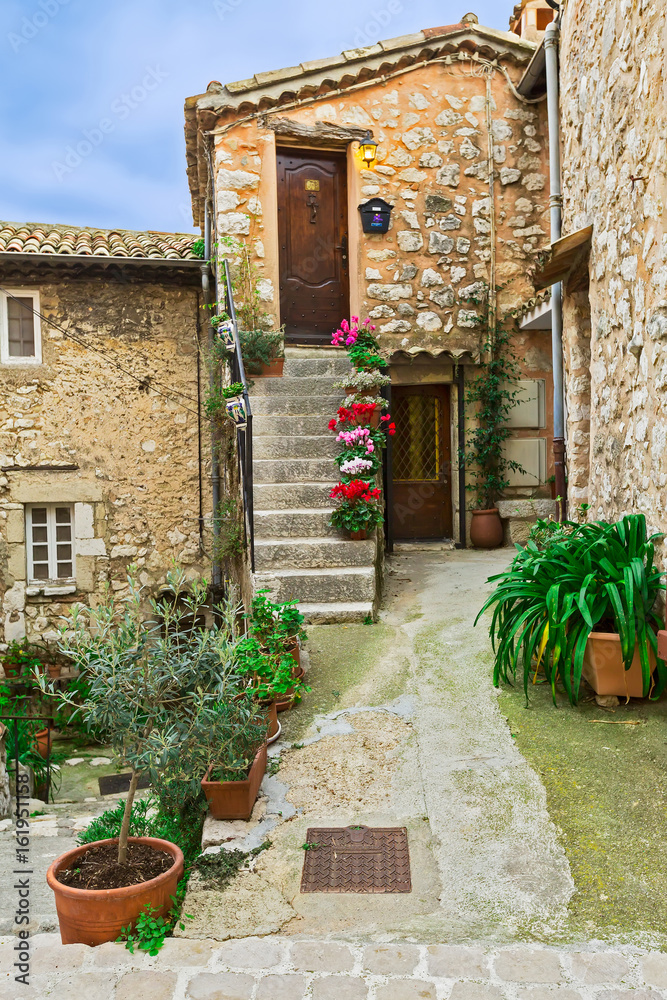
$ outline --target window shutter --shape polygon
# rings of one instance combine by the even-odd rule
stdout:
[[[7,297],[8,331],[8,349],[10,357],[35,357],[35,338],[33,308],[33,297],[23,297],[11,298]]]

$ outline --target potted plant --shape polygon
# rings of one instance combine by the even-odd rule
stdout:
[[[334,383],[334,387],[345,389],[348,396],[354,396],[356,402],[362,401],[357,397],[377,397],[381,387],[391,384],[391,377],[377,370],[370,370],[355,371],[341,380]]]
[[[561,683],[572,705],[578,702],[581,679],[583,675],[598,693],[658,698],[667,685],[667,667],[657,655],[657,633],[663,625],[655,607],[661,591],[665,589],[661,573],[654,564],[654,539],[658,536],[647,537],[644,514],[629,515],[614,523],[538,522],[525,548],[518,551],[510,569],[489,579],[497,585],[475,621],[487,610],[494,610],[490,630],[495,654],[494,683],[513,680],[521,661],[526,698],[532,673],[543,670],[555,699],[557,683]]]
[[[236,328],[234,323],[225,313],[212,316],[210,322],[215,331],[217,336],[223,344],[227,351],[232,352],[235,350],[236,342]]]
[[[23,677],[29,679],[35,671],[44,671],[43,655],[39,647],[24,638],[20,640],[12,640],[3,654],[1,661],[6,679]]]
[[[300,665],[299,642],[307,640],[307,633],[303,627],[304,617],[298,608],[298,600],[292,600],[284,603],[271,601],[269,597],[270,591],[267,587],[256,592],[252,600],[250,613],[246,615],[249,633],[257,639],[261,646],[268,648],[275,646],[281,647],[293,657],[297,665]]]
[[[218,609],[220,625],[209,630],[192,627],[208,598],[206,581],[186,585],[183,572],[169,573],[167,584],[173,598],[149,602],[153,615],[147,619],[141,590],[130,575],[127,595],[121,600],[109,598],[94,609],[75,608],[60,641],[60,649],[87,679],[85,696],[55,690],[43,674],[35,675],[43,691],[80,713],[88,729],[98,731],[111,746],[116,763],[130,769],[131,778],[119,838],[85,845],[65,853],[50,866],[46,879],[54,893],[63,943],[95,944],[116,940],[123,928],[133,926],[148,904],[156,917],[167,915],[183,871],[183,854],[176,845],[160,839],[129,836],[130,819],[140,774],[146,773],[155,784],[171,767],[175,769],[194,720],[206,709],[228,703],[244,690],[244,682],[234,664],[236,606],[231,595]],[[201,775],[190,775],[198,787]]]
[[[330,523],[334,527],[348,531],[352,540],[364,540],[376,525],[383,522],[383,515],[380,502],[381,490],[364,480],[356,479],[348,483],[341,482],[334,487],[330,494],[331,498],[337,501],[337,506],[331,516]]]
[[[474,494],[475,504],[471,511],[470,540],[475,547],[489,549],[502,545],[504,535],[502,522],[495,504],[510,484],[506,474],[510,471],[524,472],[522,465],[505,457],[504,445],[511,433],[507,417],[516,403],[519,369],[511,353],[510,336],[506,329],[499,327],[490,332],[483,348],[483,355],[486,359],[482,364],[476,377],[467,385],[466,402],[477,409],[477,423],[469,430],[465,458],[471,482],[466,483],[466,489]]]
[[[256,378],[275,377],[283,377],[284,359],[283,336],[282,332],[272,333],[259,329],[253,330],[240,330],[239,335],[240,345],[246,374]]]
[[[292,707],[301,697],[303,692],[311,690],[305,685],[303,668],[295,662],[293,655],[285,649],[285,640],[274,634],[263,642],[249,632],[239,643],[237,652],[239,669],[248,679],[249,685],[256,699],[263,703],[275,702],[277,711],[282,712]]]
[[[244,395],[244,387],[242,383],[233,383],[228,387],[221,389],[221,394],[225,401],[225,409],[228,416],[239,429],[245,428],[247,424],[247,412]]]
[[[363,459],[367,471],[366,476],[374,475],[381,467],[381,450],[384,443],[384,435],[379,431],[373,431],[370,427],[355,426],[348,430],[341,430],[336,437],[336,443],[341,444],[341,450],[334,460],[339,466],[355,459]]]

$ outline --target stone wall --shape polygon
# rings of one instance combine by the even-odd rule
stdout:
[[[590,285],[588,294],[565,290],[564,331],[568,408],[569,493],[572,506],[584,501],[591,503],[593,516],[614,519],[627,512],[644,511],[652,528],[667,529],[667,415],[663,402],[667,380],[667,238],[664,209],[667,186],[666,84],[664,55],[666,34],[664,5],[650,0],[604,2],[600,0],[569,0],[562,24],[561,69],[561,100],[564,203],[564,235],[590,224],[594,225],[589,265]],[[590,441],[587,424],[590,406]]]
[[[350,248],[351,310],[375,318],[384,346],[391,351],[420,346],[436,353],[444,349],[479,355],[478,307],[474,301],[491,279],[494,254],[496,283],[506,286],[498,297],[501,310],[516,307],[531,295],[532,288],[525,275],[527,263],[538,248],[548,243],[546,124],[543,105],[527,105],[514,96],[499,68],[490,70],[490,137],[487,125],[486,77],[479,62],[466,57],[449,65],[439,63],[417,67],[385,84],[376,83],[330,102],[321,101],[279,114],[308,126],[320,121],[371,129],[379,144],[377,161],[369,171],[350,150],[348,168]],[[259,293],[265,307],[279,326],[275,134],[252,119],[215,136],[215,158],[218,232],[247,241],[260,274]],[[357,204],[378,194],[394,206],[390,231],[385,235],[361,235]],[[521,67],[509,63],[504,69],[518,81]],[[493,200],[489,190],[489,155],[494,167]],[[491,234],[495,225],[496,239],[492,247]]]
[[[195,288],[81,279],[39,284],[32,280],[26,287],[39,288],[42,314],[141,379],[139,383],[96,353],[42,323],[43,365],[1,368],[0,401],[0,595],[3,610],[0,642],[27,637],[54,641],[56,627],[77,602],[87,603],[99,600],[108,584],[118,594],[125,592],[127,565],[136,564],[140,582],[150,590],[162,584],[174,559],[192,576],[210,575],[207,536],[200,547],[197,372],[199,296]],[[32,585],[26,578],[25,503],[73,503],[76,541],[76,587]],[[203,468],[203,510],[210,520],[209,466]],[[208,426],[205,420],[202,429],[203,458],[210,454]]]

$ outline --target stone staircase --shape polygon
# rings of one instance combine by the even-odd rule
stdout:
[[[338,449],[327,425],[341,403],[344,393],[332,385],[350,370],[347,358],[331,350],[312,348],[286,348],[283,378],[256,379],[251,395],[253,418],[253,450],[255,557],[254,591],[268,586],[276,600],[298,599],[307,622],[327,623],[360,621],[373,612],[377,600],[375,539],[354,543],[327,524],[333,508],[329,494],[339,475],[333,459]]]

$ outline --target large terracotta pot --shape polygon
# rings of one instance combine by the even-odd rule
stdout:
[[[34,737],[35,749],[42,758],[46,759],[50,752],[52,741],[52,736],[50,728],[47,728],[36,733]]]
[[[247,778],[240,781],[213,781],[208,779],[213,767],[209,768],[200,783],[206,797],[210,815],[216,819],[229,820],[236,819],[249,820],[267,767],[267,747],[265,743],[257,753]]]
[[[625,698],[643,698],[649,693],[644,694],[639,649],[637,644],[630,669],[626,671],[622,660],[620,638],[616,633],[591,632],[585,649],[582,673],[597,695],[614,695]],[[651,674],[654,670],[657,662],[650,646],[648,650]]]
[[[490,549],[498,547],[502,544],[504,536],[503,527],[497,507],[485,510],[473,510],[470,531],[470,539],[475,548]]]
[[[262,364],[261,370],[259,374],[250,376],[254,379],[272,377],[283,377],[284,362],[285,358],[277,358],[268,364]]]
[[[280,735],[280,724],[277,717],[277,709],[275,701],[262,701],[261,703],[266,712],[267,720],[267,742],[272,743]]]
[[[67,852],[53,862],[47,872],[47,884],[54,891],[62,943],[94,945],[116,940],[125,926],[134,925],[147,903],[158,909],[154,916],[166,916],[173,906],[173,897],[184,870],[184,857],[179,847],[165,840],[146,837],[130,837],[127,842],[145,844],[170,854],[174,860],[172,868],[153,879],[140,884],[114,889],[88,890],[65,886],[57,880],[56,873],[65,868],[93,846],[117,841],[104,840],[81,846]]]

